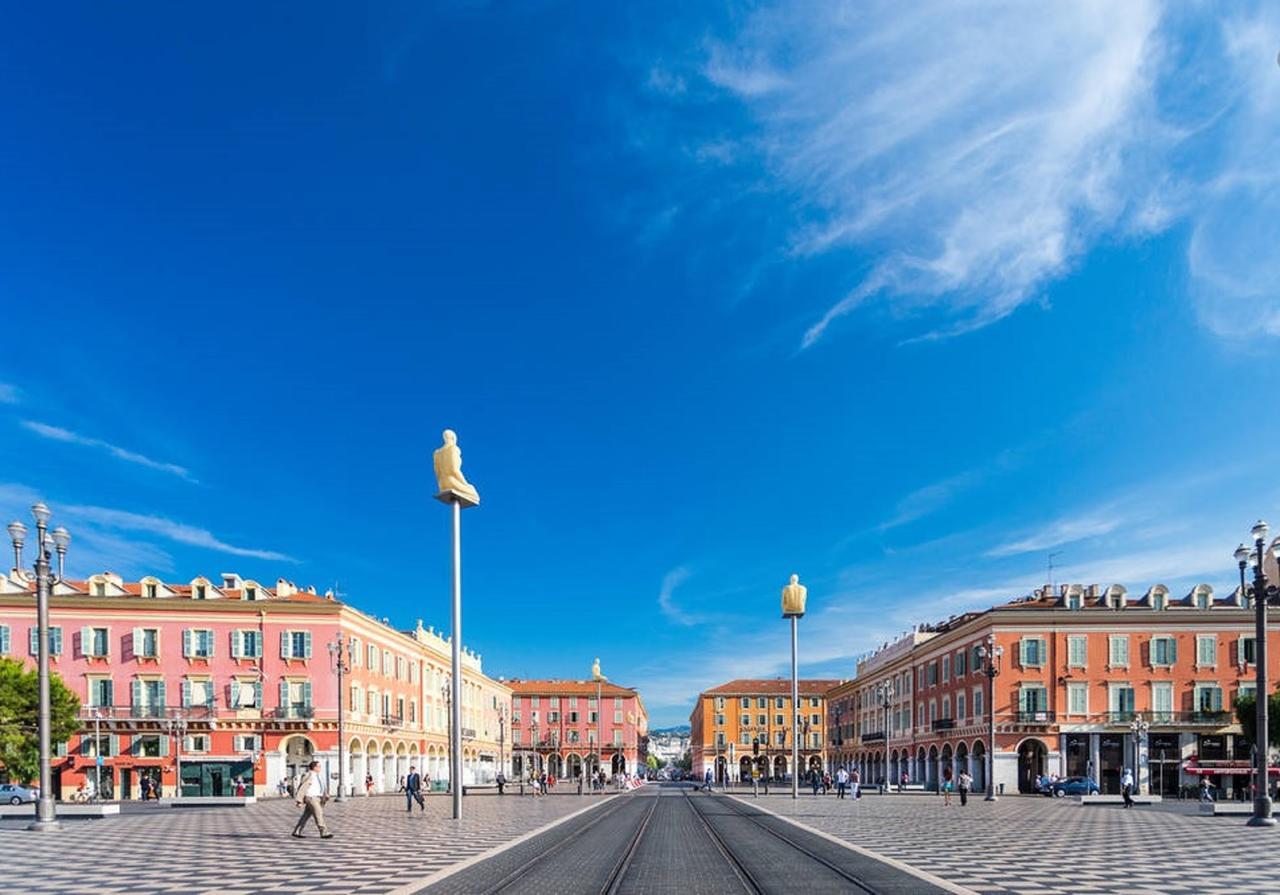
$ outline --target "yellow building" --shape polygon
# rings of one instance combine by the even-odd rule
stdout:
[[[741,780],[754,768],[777,779],[789,776],[794,733],[798,722],[800,766],[803,770],[825,768],[826,692],[842,682],[838,680],[814,679],[799,681],[800,705],[792,710],[790,679],[738,679],[700,693],[691,716],[691,753],[693,773],[701,780],[711,768],[718,783]]]

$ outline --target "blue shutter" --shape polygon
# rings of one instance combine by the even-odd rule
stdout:
[[[231,637],[231,648],[232,656],[238,658],[244,656],[243,637],[243,633],[239,630],[233,630]]]
[[[289,698],[289,688],[288,681],[281,679],[279,686],[279,701],[282,716],[288,716]]]
[[[306,681],[303,685],[303,702],[309,709],[312,704],[312,685],[310,681]]]
[[[310,659],[312,656],[312,632],[306,631],[304,637],[305,642],[304,649],[304,658]]]
[[[191,629],[183,629],[182,640],[182,653],[184,657],[190,657],[192,654],[192,634]]]
[[[158,685],[158,698],[159,706],[162,710],[167,704],[166,695],[166,687],[165,683],[162,679]]]
[[[170,738],[166,735],[162,734],[159,736],[160,756],[166,758],[169,754]]]
[[[191,706],[191,686],[189,681],[184,679],[181,684],[181,694],[182,706],[185,708]]]
[[[38,656],[38,628],[33,626],[33,627],[29,629],[29,651],[32,656]]]
[[[290,658],[290,636],[288,631],[282,631],[280,635],[280,656],[284,659]]]
[[[254,683],[255,701],[255,705],[260,711],[263,707],[262,692],[262,682],[259,680]]]
[[[10,651],[10,628],[7,626],[0,626],[0,654],[8,655]]]
[[[115,757],[119,755],[119,736],[115,734],[110,735],[109,748],[109,757]]]
[[[104,686],[102,695],[105,697],[105,705],[110,706],[114,705],[113,681],[108,679],[103,682]]]
[[[131,684],[131,705],[136,708],[142,706],[142,683],[139,679],[134,679]]]
[[[61,655],[63,646],[62,635],[62,629],[60,626],[50,627],[51,647],[50,651],[51,655]]]

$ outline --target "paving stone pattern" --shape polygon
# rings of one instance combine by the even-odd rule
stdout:
[[[405,812],[403,797],[378,796],[328,804],[324,812],[334,839],[320,841],[312,824],[304,841],[289,837],[298,813],[291,800],[272,799],[244,808],[198,809],[156,808],[99,820],[66,821],[62,833],[32,834],[13,821],[0,825],[0,853],[4,858],[2,891],[9,895],[89,895],[143,895],[213,893],[220,895],[383,893],[421,880],[430,874],[609,797],[561,795],[540,798],[483,794],[467,798],[461,822],[452,821],[448,795],[428,797],[425,812]]]
[[[1029,796],[1005,797],[992,804],[973,798],[966,807],[944,807],[940,797],[917,795],[868,796],[856,801],[803,795],[796,801],[778,794],[759,798],[758,803],[772,811],[980,893],[1027,893],[1033,895],[1124,892],[1128,895],[1236,895],[1280,891],[1280,868],[1273,857],[1280,846],[1280,827],[1261,829],[1245,828],[1245,817],[1198,816],[1193,803],[1141,807],[1081,806],[1073,800],[1054,800]]]

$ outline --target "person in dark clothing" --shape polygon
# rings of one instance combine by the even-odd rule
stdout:
[[[502,772],[498,772],[496,779],[496,784],[498,789],[499,795],[503,795],[506,782],[505,776]]]
[[[415,767],[410,767],[409,773],[405,779],[404,788],[406,798],[407,812],[412,813],[413,802],[416,800],[422,812],[425,812],[425,801],[422,794],[422,779]]]

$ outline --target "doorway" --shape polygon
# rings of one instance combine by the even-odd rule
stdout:
[[[1031,739],[1023,742],[1018,749],[1018,784],[1020,793],[1038,793],[1038,780],[1045,772],[1048,749],[1040,740]]]

